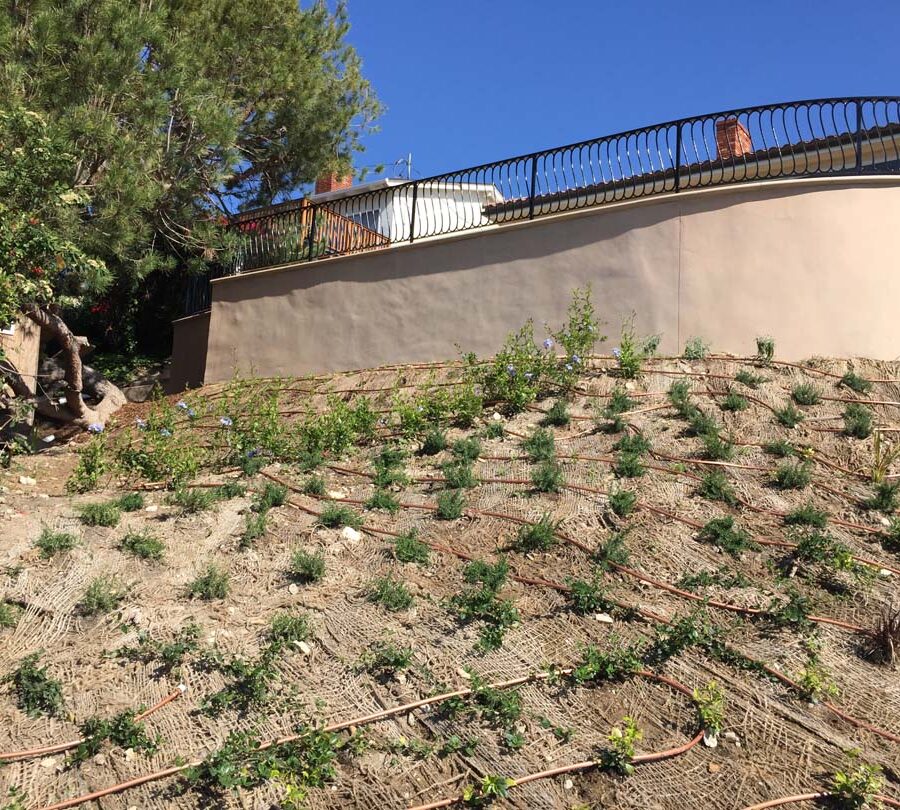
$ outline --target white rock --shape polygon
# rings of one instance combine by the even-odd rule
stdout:
[[[417,721],[416,720],[413,714],[411,714],[411,713],[407,715],[407,724],[410,726],[415,726]]]
[[[53,757],[45,757],[40,760],[40,764],[43,769],[49,770],[55,768],[57,764],[57,758]]]
[[[574,784],[573,780],[568,778],[563,783],[564,790],[570,790],[573,788]]]
[[[355,543],[362,539],[362,533],[350,526],[345,526],[341,532],[341,537],[349,542]]]
[[[31,486],[36,485],[37,482],[35,478],[23,475],[19,477],[18,481],[20,485],[27,486]]]
[[[52,443],[55,439],[55,435],[53,434],[49,434],[41,439],[45,443]]]
[[[328,498],[335,500],[341,500],[347,497],[347,492],[340,490],[333,490],[326,493]]]
[[[309,656],[311,654],[312,650],[311,646],[307,642],[303,641],[300,641],[296,643],[298,648],[305,656]]]
[[[879,575],[883,578],[889,578],[893,576],[893,572],[887,569],[883,568],[879,570]]]
[[[706,729],[703,736],[703,742],[706,747],[712,748],[716,748],[718,743],[716,734]]]
[[[471,675],[468,671],[461,667],[458,667],[456,671],[458,675],[462,678],[466,680],[471,680]]]
[[[49,499],[49,495],[46,493],[38,493],[36,497],[37,497],[41,499]]]
[[[124,753],[126,762],[132,762],[136,757],[136,752],[131,748],[127,748]]]
[[[156,505],[150,505],[146,507],[145,508],[144,512],[150,513],[154,513],[158,511],[158,506]]]
[[[99,765],[106,765],[106,757],[104,753],[99,753],[93,757],[93,762]]]
[[[723,735],[724,738],[730,742],[739,743],[739,737],[735,732],[731,731],[726,731]]]
[[[494,412],[491,418],[495,421],[502,421],[502,417],[500,413],[496,412]]]
[[[883,516],[880,519],[881,524],[885,526],[890,526],[891,522],[887,517]]]
[[[607,613],[595,614],[594,618],[598,621],[605,623],[613,623],[614,621],[612,617]]]
[[[636,386],[635,382],[632,381],[626,382],[625,387],[626,390],[633,390],[637,387]]]
[[[299,591],[299,586],[295,583],[291,583],[288,587],[289,593],[293,594],[291,595],[296,595]]]

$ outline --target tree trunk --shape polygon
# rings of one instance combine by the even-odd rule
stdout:
[[[71,422],[83,428],[95,423],[103,426],[112,414],[126,403],[126,397],[119,388],[82,365],[81,353],[90,346],[86,338],[74,335],[61,317],[50,310],[33,305],[24,312],[30,319],[57,339],[62,349],[66,401],[64,408],[45,399],[37,402],[37,411],[48,418]],[[92,387],[100,399],[95,407],[88,406],[83,399],[85,371],[90,371]]]

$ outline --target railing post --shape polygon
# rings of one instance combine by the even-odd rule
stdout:
[[[536,164],[537,156],[533,155],[531,159],[530,185],[529,196],[529,211],[528,218],[533,219],[534,215],[535,193],[536,171]]]
[[[856,174],[862,174],[862,113],[859,99],[855,100],[856,114],[856,141],[855,145],[856,167]]]
[[[417,190],[417,183],[413,183],[413,189],[410,220],[410,233],[409,242],[411,243],[414,241],[416,218]]]
[[[308,261],[312,261],[315,241],[316,219],[316,205],[312,203],[309,207],[310,215],[310,222],[308,240],[308,250],[309,256]]]
[[[675,174],[674,175],[674,190],[677,194],[680,189],[680,160],[682,140],[682,124],[678,122],[676,133],[676,151],[674,167]]]

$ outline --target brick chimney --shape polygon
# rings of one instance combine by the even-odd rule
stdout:
[[[753,151],[749,133],[736,117],[731,117],[717,120],[715,126],[716,141],[719,158],[723,160],[738,158]]]
[[[315,184],[315,194],[319,194],[351,188],[353,182],[353,173],[340,177],[336,173],[332,173],[318,177]]]

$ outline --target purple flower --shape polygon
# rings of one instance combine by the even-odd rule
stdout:
[[[248,451],[247,450],[246,457],[249,458],[253,458],[257,456],[260,452],[260,448],[255,448]]]
[[[612,352],[613,356],[617,359],[621,359],[621,349],[618,347],[613,347]]]
[[[140,430],[144,430],[147,428],[148,424],[146,420],[139,418],[135,420],[136,427]]]
[[[577,354],[573,354],[571,358],[571,362],[576,365],[581,363],[581,359]]]
[[[553,348],[554,344],[553,340],[550,338],[546,338],[543,342],[543,346],[545,350],[549,350]]]
[[[189,409],[187,412],[188,417],[192,419],[196,417],[196,413],[194,409]]]
[[[177,402],[175,407],[180,409],[183,410],[187,410],[188,406],[186,402],[182,400],[178,402]]]
[[[172,433],[169,429],[165,428],[161,428],[159,432],[160,435],[164,437],[169,437],[173,434]]]
[[[87,427],[88,432],[95,434],[99,434],[103,432],[104,428],[102,424],[98,423],[92,423]]]
[[[515,367],[511,364],[509,365],[508,365],[506,369],[508,373],[511,377],[515,376],[516,370],[515,372]]]
[[[570,372],[573,370],[573,366],[570,364],[566,364],[565,367],[566,370]]]
[[[224,416],[220,418],[219,422],[222,427],[230,427],[233,425],[233,421],[230,417]]]

